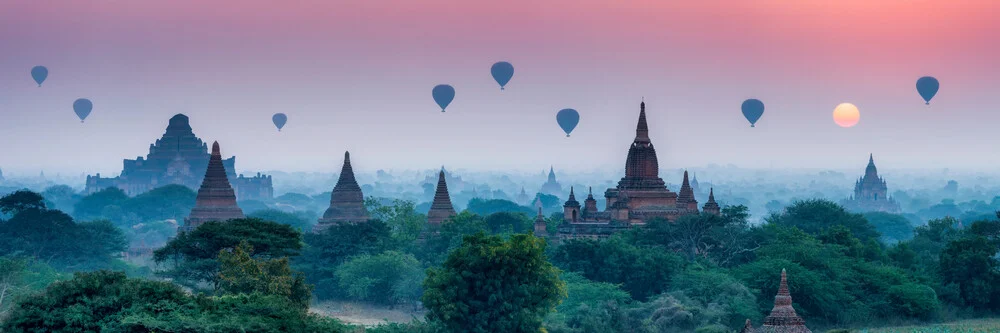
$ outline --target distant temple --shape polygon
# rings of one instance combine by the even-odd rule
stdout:
[[[144,158],[140,156],[133,160],[125,158],[122,174],[113,178],[104,178],[99,174],[86,177],[85,194],[92,194],[110,187],[120,188],[128,195],[133,196],[170,184],[180,184],[195,190],[202,182],[203,175],[199,172],[207,167],[210,157],[207,145],[193,133],[188,117],[182,114],[177,114],[171,118],[163,136],[154,143],[149,145],[149,154]],[[222,161],[226,175],[234,188],[238,200],[265,200],[273,198],[272,176],[258,174],[252,177],[236,176],[235,171],[235,156]]]
[[[605,190],[606,210],[599,213],[592,192],[588,194],[583,206],[576,200],[572,187],[569,198],[564,205],[564,221],[558,228],[558,239],[581,238],[605,238],[618,231],[627,229],[634,225],[644,225],[646,221],[655,218],[662,218],[672,222],[681,216],[699,213],[697,201],[685,170],[682,186],[678,194],[668,190],[665,183],[658,175],[658,162],[655,150],[648,135],[644,101],[640,106],[640,112],[636,130],[636,136],[628,151],[625,168],[625,175],[615,188]],[[714,193],[705,208],[706,212],[718,213],[718,204],[714,202]]]
[[[439,173],[439,175],[435,195],[432,203],[427,215],[427,222],[430,226],[435,227],[439,226],[445,221],[456,214],[452,204],[450,198],[443,168]]]
[[[520,192],[515,199],[517,204],[522,205],[528,205],[530,202],[530,198],[527,194],[523,186],[522,186]]]
[[[542,185],[540,192],[543,193],[553,195],[559,195],[563,194],[561,185],[556,179],[554,170],[550,165],[550,170],[548,174],[547,182]]]
[[[699,183],[697,179],[697,174],[693,172],[690,184],[690,185],[695,193],[700,193],[700,187]]]
[[[843,201],[842,204],[846,209],[856,212],[870,212],[875,211],[891,213],[898,213],[901,211],[900,206],[896,201],[887,195],[887,186],[885,180],[879,176],[873,159],[873,155],[870,155],[870,159],[865,172],[864,176],[857,181],[855,186],[854,195],[848,199]]]
[[[318,220],[318,224],[314,227],[314,231],[320,231],[334,224],[347,223],[360,223],[367,222],[369,218],[369,214],[364,205],[364,199],[362,191],[356,180],[350,161],[350,157],[349,152],[345,152],[344,161],[338,181],[331,193],[331,199],[329,208],[325,211],[322,217]]]
[[[212,147],[212,151],[202,183],[197,193],[195,206],[185,220],[183,230],[190,231],[209,221],[225,221],[238,218],[244,218],[243,212],[237,205],[237,200],[233,189],[228,180],[221,156],[219,144],[215,142]]]
[[[765,318],[762,326],[755,330],[748,318],[745,325],[739,333],[811,333],[811,330],[806,327],[802,318],[797,315],[792,305],[792,300],[788,287],[786,273],[783,268],[781,275],[781,279],[778,292],[775,298],[774,305],[770,315]]]

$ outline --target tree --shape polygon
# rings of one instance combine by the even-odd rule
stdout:
[[[191,296],[175,284],[126,277],[122,272],[99,271],[90,273],[76,273],[73,279],[54,283],[42,293],[28,297],[14,308],[7,320],[0,324],[0,331],[15,333],[40,332],[66,333],[75,332],[179,332],[202,333],[243,332],[277,333],[282,332],[316,332],[347,333],[350,328],[332,319],[322,318],[308,313],[307,309],[293,304],[283,297],[258,293],[228,295],[213,297],[201,295]]]
[[[505,212],[498,212],[486,216],[484,220],[489,232],[493,234],[514,233],[524,233],[533,230],[533,220],[529,219],[527,215],[523,213]]]
[[[109,187],[80,199],[74,206],[73,216],[79,220],[107,219],[119,223],[125,222],[124,211],[122,207],[129,198],[125,192],[116,187]],[[118,213],[112,216],[106,212],[114,211]]]
[[[984,236],[972,234],[956,240],[950,241],[940,255],[940,269],[944,284],[954,284],[959,287],[960,295],[965,304],[978,309],[993,309],[1000,308],[1000,288],[995,287],[1000,281],[1000,273],[996,270],[1000,266],[996,258],[998,250],[997,245]]]
[[[226,222],[208,222],[201,225],[193,231],[180,233],[163,247],[154,252],[154,261],[159,264],[165,264],[168,268],[160,273],[172,278],[179,283],[194,288],[200,283],[208,282],[214,289],[218,288],[218,280],[219,265],[217,259],[220,250],[234,248],[244,240],[252,246],[251,257],[264,259],[297,256],[302,247],[299,231],[287,225],[251,218],[243,219],[233,219]]]
[[[171,219],[181,221],[187,216],[195,205],[197,193],[185,186],[173,184],[156,188],[128,199],[121,204],[122,210],[127,216],[134,217],[135,221],[123,221],[130,226],[139,223],[161,220]]]
[[[838,204],[827,200],[816,199],[814,200],[798,201],[789,206],[781,213],[776,213],[766,218],[767,223],[788,227],[794,226],[807,233],[815,236],[821,234],[823,230],[836,225],[842,225],[849,229],[856,238],[863,240],[877,239],[881,236],[876,229],[860,214],[850,213]]]
[[[412,201],[400,200],[393,200],[391,205],[383,205],[377,200],[371,197],[366,200],[365,204],[369,211],[372,219],[383,221],[390,229],[394,240],[402,246],[409,245],[418,239],[426,226],[426,215],[417,212],[416,207]]]
[[[534,209],[527,207],[521,206],[514,202],[508,200],[473,198],[468,203],[466,210],[473,213],[485,216],[502,212],[520,213],[529,214],[534,212]]]
[[[684,259],[663,247],[645,245],[637,246],[618,236],[614,236],[604,241],[584,239],[575,239],[566,241],[552,252],[551,259],[557,266],[566,271],[578,272],[590,280],[618,284],[636,299],[642,301],[668,290],[672,276],[683,269]]]
[[[309,212],[302,211],[288,212],[275,209],[265,209],[256,211],[248,215],[248,217],[285,224],[290,226],[299,231],[304,233],[312,230],[317,217]]]
[[[750,229],[747,219],[749,215],[745,206],[728,206],[722,209],[721,215],[710,214],[706,213],[682,216],[673,222],[662,219],[655,219],[648,221],[645,228],[636,228],[629,231],[628,237],[634,238],[639,244],[661,245],[683,254],[690,261],[702,258],[707,258],[720,265],[729,266],[745,261],[758,246],[750,236]]]
[[[304,272],[308,281],[316,286],[315,294],[318,299],[327,299],[339,296],[345,296],[343,290],[337,288],[338,284],[335,274],[336,268],[351,257],[366,254],[377,254],[389,250],[397,249],[391,230],[387,224],[378,220],[371,220],[365,223],[341,224],[332,225],[317,233],[308,233],[303,236],[306,246],[301,256],[294,259],[294,265],[296,269]]]
[[[68,212],[72,211],[74,205],[82,196],[70,187],[66,185],[55,185],[45,189],[41,194],[47,201],[46,206],[50,208]]]
[[[911,239],[914,234],[914,228],[904,216],[881,212],[870,212],[863,215],[867,219],[882,236],[881,240],[885,243],[890,244]]]
[[[498,236],[488,236],[483,233],[465,237],[461,246],[450,254],[442,267],[430,269],[424,284],[425,292],[421,300],[428,311],[429,320],[441,323],[449,332],[539,332],[543,317],[555,308],[566,294],[565,285],[559,278],[559,270],[546,261],[544,253],[545,244],[543,240],[527,234],[514,235],[507,241]]]
[[[8,215],[15,215],[20,212],[31,209],[42,210],[46,208],[45,203],[44,204],[45,198],[37,193],[27,190],[20,190],[4,196],[0,199],[0,213]]]
[[[461,246],[464,237],[478,233],[488,229],[485,220],[480,216],[464,210],[441,224],[439,232],[428,234],[424,246],[418,249],[416,255],[422,261],[432,266],[440,265],[447,257],[448,253]]]
[[[60,211],[34,208],[27,208],[20,211],[10,219],[0,225],[0,255],[17,254],[40,259],[60,268],[87,269],[106,267],[126,249],[127,243],[123,232],[106,221],[99,221],[84,223],[75,223],[71,217]]]
[[[424,277],[424,272],[418,260],[409,254],[393,251],[388,251],[375,255],[365,254],[355,257],[339,266],[336,270],[336,276],[340,286],[350,298],[390,305],[404,303],[411,303],[419,300],[421,293],[421,282]]]
[[[218,258],[220,269],[219,275],[220,283],[220,290],[225,294],[251,294],[255,293],[280,296],[286,298],[294,304],[307,308],[311,297],[311,288],[306,284],[303,276],[292,272],[287,258],[267,259],[255,259],[250,254],[254,252],[251,245],[247,241],[242,241],[232,250],[224,249],[219,252]]]

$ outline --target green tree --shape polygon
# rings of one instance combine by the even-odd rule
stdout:
[[[60,268],[73,269],[89,269],[106,267],[125,250],[127,243],[123,232],[106,221],[99,221],[83,223],[75,223],[72,218],[61,211],[22,206],[15,216],[0,224],[0,256],[4,255],[17,254],[42,259]]]
[[[421,291],[421,283],[425,276],[419,261],[411,255],[394,251],[387,251],[381,254],[373,255],[365,254],[355,257],[339,266],[336,270],[336,276],[340,286],[350,298],[384,304],[412,303],[420,299]]]
[[[202,333],[244,332],[277,333],[282,332],[345,333],[350,331],[348,327],[332,319],[322,318],[308,313],[306,308],[292,304],[284,297],[259,293],[227,295],[214,298],[202,295],[190,296],[175,284],[131,278],[120,272],[99,271],[90,273],[78,273],[70,280],[53,283],[42,293],[28,297],[15,306],[7,320],[0,324],[0,331],[15,333],[42,332],[64,333],[77,332],[101,332],[116,333],[139,332],[179,332]]]
[[[881,236],[876,229],[865,219],[863,215],[849,212],[839,205],[830,201],[818,199],[814,200],[797,201],[780,213],[773,214],[766,218],[767,223],[788,227],[796,227],[805,232],[814,236],[822,233],[826,229],[838,225],[843,226],[850,230],[854,237],[864,241],[871,239],[877,239]]]
[[[869,221],[882,236],[882,241],[887,244],[892,244],[901,241],[905,241],[911,239],[914,234],[914,229],[910,222],[904,216],[881,212],[871,212],[864,214],[865,219]]]
[[[249,294],[258,293],[266,295],[275,295],[287,298],[291,302],[304,308],[308,307],[311,296],[311,288],[306,284],[303,276],[293,272],[289,264],[288,258],[266,259],[255,259],[250,255],[254,252],[251,245],[245,240],[232,249],[224,249],[219,252],[218,258],[220,269],[219,275],[220,289],[224,294]]]
[[[543,318],[556,307],[566,294],[565,285],[559,278],[559,270],[546,261],[544,253],[545,244],[543,240],[530,235],[521,234],[513,236],[507,241],[498,236],[490,236],[481,233],[464,238],[462,246],[450,254],[442,267],[429,270],[424,285],[425,291],[422,300],[431,321],[440,322],[449,332],[540,332]]]
[[[123,223],[125,219],[124,211],[122,207],[129,198],[125,192],[116,187],[110,187],[89,195],[85,196],[78,201],[74,206],[73,216],[78,219],[83,220],[106,219],[110,220],[118,224]],[[108,213],[113,211],[114,214]]]
[[[180,233],[163,247],[154,252],[154,262],[167,266],[160,274],[174,279],[174,281],[196,289],[200,283],[209,283],[214,289],[218,288],[219,264],[217,258],[220,250],[234,248],[242,241],[248,242],[253,248],[251,257],[264,259],[296,256],[302,248],[300,232],[287,225],[251,218],[229,220],[225,222],[206,222],[192,231]]]
[[[20,190],[6,195],[0,198],[0,213],[8,215],[15,215],[20,212],[31,209],[40,210],[47,209],[44,202],[46,199],[37,193],[27,190]]]
[[[120,205],[125,214],[135,220],[125,221],[125,225],[131,226],[139,223],[162,220],[172,219],[178,221],[182,221],[190,212],[195,205],[195,201],[197,193],[185,186],[173,184],[156,188],[128,199]]]
[[[65,212],[69,212],[73,210],[73,206],[82,196],[70,187],[66,185],[55,185],[45,189],[41,194],[46,200],[48,203],[45,205],[50,208],[60,210]]]
[[[1000,273],[996,270],[999,266],[996,257],[998,250],[997,246],[986,237],[972,234],[956,240],[950,241],[940,255],[940,269],[944,284],[954,284],[959,287],[960,295],[966,305],[979,309],[994,309],[1000,307],[1000,292],[996,286],[1000,281]]]
[[[580,273],[588,279],[600,282],[619,284],[637,300],[643,300],[669,290],[671,278],[684,267],[684,259],[661,246],[637,246],[618,236],[613,236],[603,241],[583,239],[568,240],[554,250],[551,256],[552,261],[563,270]]]
[[[338,266],[352,257],[365,254],[377,254],[389,250],[397,249],[391,230],[387,224],[378,220],[371,220],[365,223],[345,224],[332,225],[318,233],[308,233],[304,235],[305,247],[301,256],[293,259],[294,267],[303,272],[310,283],[316,286],[315,295],[318,299],[328,299],[340,296],[346,296],[340,288],[335,273]]]
[[[392,236],[396,243],[402,246],[406,246],[411,244],[419,238],[426,226],[426,215],[417,212],[416,207],[412,201],[400,200],[393,200],[391,205],[383,205],[377,199],[369,197],[365,202],[366,207],[369,211],[372,219],[382,221],[390,228]]]
[[[276,222],[288,225],[303,233],[311,231],[318,217],[308,212],[303,211],[287,212],[275,209],[257,210],[247,216],[249,217],[263,220]]]
[[[508,200],[473,198],[468,202],[466,210],[473,213],[484,216],[504,212],[530,214],[535,213],[535,209],[519,205],[516,203]]]

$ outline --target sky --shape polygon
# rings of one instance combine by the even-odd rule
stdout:
[[[993,169],[1000,162],[995,136],[1000,94],[1000,3],[993,1],[599,1],[595,0],[421,1],[245,0],[239,1],[9,0],[0,11],[0,135],[6,143],[0,151],[0,168],[6,171],[118,174],[124,159],[146,154],[176,112],[190,116],[195,133],[205,141],[219,140],[224,156],[237,155],[237,170],[339,171],[344,151],[350,149],[355,170],[449,168],[538,171],[552,165],[561,170],[621,170],[633,136],[640,99],[646,101],[650,133],[662,168],[683,168],[719,164],[761,168],[864,168],[869,153],[875,153],[881,169],[914,168]],[[858,126],[841,129],[832,120],[833,108],[844,101],[856,104],[862,114]],[[915,90],[916,79],[929,74],[941,80],[941,90],[927,107]],[[755,128],[750,128],[739,109],[746,98],[762,99],[767,109]],[[495,61],[510,61],[515,67],[514,77],[503,92],[488,74]],[[578,109],[582,120],[568,139],[557,125],[554,114],[564,108]],[[456,98],[443,114],[431,98],[431,89],[442,82],[456,87]],[[93,100],[94,111],[82,125],[72,111],[73,100],[83,97]],[[41,88],[33,83],[28,71],[35,65],[46,65],[51,73]],[[271,123],[272,113],[287,113],[289,121],[280,134]]]

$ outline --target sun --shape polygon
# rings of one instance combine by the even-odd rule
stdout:
[[[836,124],[842,127],[847,128],[855,126],[859,121],[860,117],[860,113],[857,107],[850,103],[842,103],[837,106],[833,112],[833,119]]]

